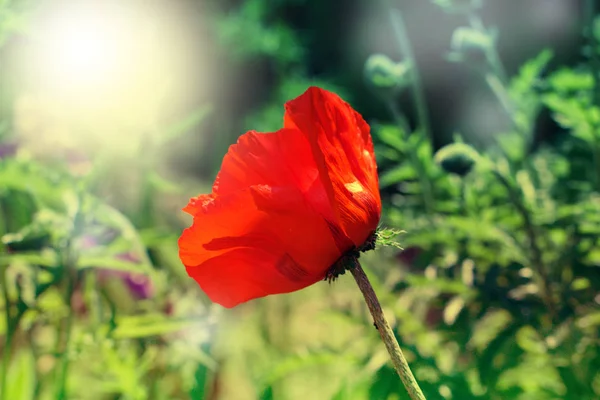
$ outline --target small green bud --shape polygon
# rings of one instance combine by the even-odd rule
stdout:
[[[493,38],[491,35],[469,27],[459,27],[453,33],[451,41],[451,56],[452,60],[459,61],[479,63],[485,62],[487,53],[493,44]]]
[[[454,143],[445,146],[436,152],[434,159],[445,171],[462,177],[467,175],[480,160],[480,156],[477,151],[470,146],[464,143]]]
[[[369,85],[371,86],[381,94],[385,96],[393,95],[396,91],[405,87],[410,83],[411,63],[405,62],[396,63],[387,56],[382,54],[372,54],[367,60],[365,64],[364,71],[365,77]]]

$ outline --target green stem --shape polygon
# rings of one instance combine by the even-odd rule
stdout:
[[[417,172],[422,191],[424,207],[427,215],[432,215],[434,208],[434,203],[433,190],[429,179],[426,172],[423,167],[421,162],[417,155],[416,149],[409,149],[409,154],[410,160]],[[405,133],[407,136],[410,132],[410,128],[404,116],[397,108],[395,104],[391,101],[389,101],[388,106],[396,122]],[[420,141],[416,143],[420,145]]]
[[[406,118],[400,111],[396,105],[393,100],[388,100],[387,104],[391,114],[395,121],[402,130],[405,135],[410,135],[411,131],[410,127]]]
[[[354,259],[354,265],[349,269],[362,293],[382,339],[390,356],[393,365],[412,400],[424,400],[426,399],[413,374],[406,359],[405,358],[393,332],[383,313],[380,303],[371,285],[369,280],[357,259]]]
[[[557,316],[557,311],[552,297],[551,286],[551,281],[543,262],[542,253],[541,249],[539,245],[535,227],[528,211],[521,199],[519,195],[507,179],[498,171],[494,171],[494,174],[499,181],[507,190],[511,202],[515,207],[523,220],[525,230],[531,250],[531,261],[540,279],[541,292],[542,298],[547,307],[551,317],[555,320]]]
[[[67,398],[67,382],[69,361],[68,358],[68,350],[72,327],[73,317],[73,313],[70,311],[62,328],[62,341],[59,337],[58,348],[58,354],[60,354],[60,360],[58,372],[59,375],[57,380],[56,399],[61,400]]]
[[[422,81],[417,63],[409,41],[407,32],[402,15],[398,10],[394,8],[389,0],[384,0],[384,4],[389,11],[391,23],[398,42],[401,55],[407,59],[412,65],[411,71],[412,75],[411,86],[412,95],[417,115],[418,125],[418,129],[422,130],[424,137],[428,139],[433,146],[433,138],[430,128],[428,112]],[[431,184],[415,152],[410,152],[411,161],[417,170],[420,182],[423,192],[423,199],[425,210],[428,215],[432,214],[434,206],[433,191]],[[405,130],[408,135],[411,131],[403,114],[399,112],[394,104],[390,100],[389,107],[394,117],[399,125]]]
[[[600,139],[599,139],[594,142],[593,147],[593,156],[596,172],[597,188],[600,192]]]
[[[508,76],[503,65],[495,44],[495,43],[487,48],[485,53],[487,61],[492,70],[497,76],[503,85],[507,85],[509,81]],[[482,20],[475,12],[471,11],[468,16],[469,22],[472,28],[482,33],[488,34],[487,30],[484,25]]]
[[[56,390],[56,394],[55,399],[62,400],[67,398],[67,384],[69,360],[69,344],[71,336],[74,312],[70,309],[75,286],[75,264],[71,258],[71,253],[67,250],[67,252],[63,266],[66,277],[65,301],[69,311],[60,328],[56,344],[56,353],[60,358],[57,369]]]
[[[5,265],[0,271],[0,289],[2,292],[5,310],[5,322],[6,328],[5,341],[2,353],[2,362],[0,374],[0,399],[7,399],[7,377],[11,354],[12,341],[16,325],[15,323],[16,317],[11,316],[11,302],[8,293],[8,288],[6,276],[8,265]],[[7,213],[3,203],[0,201],[0,235],[4,234],[8,232],[7,225]],[[0,254],[5,254],[7,251],[4,245],[0,243]]]
[[[467,189],[466,176],[461,176],[460,178],[460,182],[459,191],[460,189],[459,197],[460,195],[459,202],[459,209],[460,215],[464,216],[466,217],[468,213],[467,200],[466,198],[467,194]]]
[[[417,115],[418,124],[418,128],[422,130],[425,136],[431,139],[431,133],[427,106],[421,78],[418,66],[411,45],[409,41],[407,32],[401,12],[393,7],[389,1],[385,1],[386,6],[389,10],[390,18],[394,32],[399,44],[399,49],[401,53],[412,65],[411,71],[412,75],[411,86],[412,96],[415,103],[415,107]]]
[[[523,130],[515,119],[515,115],[516,109],[514,104],[507,89],[509,83],[509,79],[494,42],[491,45],[486,47],[485,54],[487,65],[486,71],[484,71],[484,77],[486,82],[503,107],[517,132],[522,132]],[[472,11],[468,15],[468,19],[471,27],[476,30],[484,34],[488,34],[487,30],[478,14]]]
[[[590,50],[590,66],[592,77],[594,82],[593,95],[593,105],[600,108],[600,58],[598,41],[594,33],[594,24],[597,12],[596,0],[587,0],[585,4],[586,8],[585,13],[588,19],[586,26],[586,32]],[[600,190],[600,137],[598,133],[598,126],[595,127],[597,137],[593,144],[593,154],[596,173],[597,189]]]
[[[4,297],[6,326],[5,342],[4,344],[2,358],[2,364],[0,374],[0,399],[7,399],[7,377],[11,354],[11,350],[14,327],[13,320],[11,317],[10,308],[10,301],[7,290],[6,277],[6,269],[1,271],[0,278],[1,289]]]
[[[12,335],[7,331],[6,335],[5,344],[3,349],[2,364],[2,369],[0,379],[1,390],[0,393],[0,398],[4,399],[7,398],[7,382],[8,370],[10,362],[11,349],[12,343]]]
[[[590,48],[590,60],[592,76],[594,81],[594,90],[593,97],[594,105],[600,106],[600,55],[598,51],[598,41],[594,34],[594,24],[597,12],[596,7],[596,0],[587,0],[585,6],[586,6],[585,15],[587,16],[588,20],[586,24],[586,33],[588,37],[588,41]]]
[[[517,129],[516,121],[514,119],[514,107],[512,101],[504,83],[495,72],[486,72],[485,75],[485,80],[488,85],[506,112]]]

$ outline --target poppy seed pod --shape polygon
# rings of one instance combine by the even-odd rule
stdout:
[[[375,157],[369,126],[355,110],[335,94],[312,86],[300,97],[285,103],[284,128],[272,133],[249,132],[241,136],[225,155],[211,193],[193,198],[183,210],[194,217],[192,226],[184,230],[179,240],[179,256],[187,271],[212,301],[228,308],[249,300],[274,294],[293,292],[325,279],[329,270],[342,256],[356,249],[361,249],[370,240],[380,220],[381,206]]]
[[[382,54],[374,54],[369,57],[365,63],[364,70],[365,79],[370,86],[381,95],[385,97],[391,96],[397,91],[407,86],[410,82],[411,64],[407,61],[396,63],[387,56]]]
[[[462,177],[467,175],[472,169],[478,161],[480,157],[476,150],[475,150],[469,145],[462,143],[454,143],[446,146],[437,151],[435,156],[435,160],[445,171]]]

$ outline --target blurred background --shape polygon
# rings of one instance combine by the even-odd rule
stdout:
[[[191,196],[208,192],[228,146],[247,130],[272,131],[282,126],[283,104],[313,84],[336,92],[353,105],[371,125],[380,173],[384,226],[407,231],[396,238],[405,250],[381,247],[362,261],[427,399],[520,399],[525,400],[600,399],[600,5],[594,0],[348,0],[340,2],[313,0],[0,0],[0,269],[2,360],[0,367],[0,399],[192,399],[229,400],[344,399],[407,400],[354,281],[348,275],[331,284],[321,283],[299,292],[256,300],[228,311],[209,302],[178,260],[177,238],[192,221],[180,211]]]

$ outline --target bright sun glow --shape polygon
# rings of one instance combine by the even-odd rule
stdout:
[[[105,84],[116,79],[126,66],[124,64],[135,26],[125,24],[123,20],[123,14],[117,9],[105,7],[72,7],[57,11],[47,19],[43,25],[39,27],[40,62],[44,64],[44,72],[48,74],[47,78],[57,84],[66,83],[70,86],[85,87]]]
[[[65,75],[77,80],[89,80],[94,81],[113,72],[113,68],[118,62],[120,50],[118,41],[114,31],[108,26],[103,26],[100,19],[96,18],[89,21],[77,20],[61,27],[54,33],[56,37],[53,43],[55,59],[60,70],[64,71]]]
[[[185,29],[185,13],[168,1],[161,2],[104,0],[48,1],[36,11],[27,54],[27,80],[32,83],[27,89],[29,98],[43,99],[43,110],[51,109],[61,131],[78,133],[71,135],[88,144],[95,140],[119,149],[137,146],[136,140],[149,132],[158,132],[161,125],[171,120],[190,91],[190,83],[199,84],[203,77],[203,58],[195,51],[202,38]],[[29,113],[23,120],[32,120]]]

